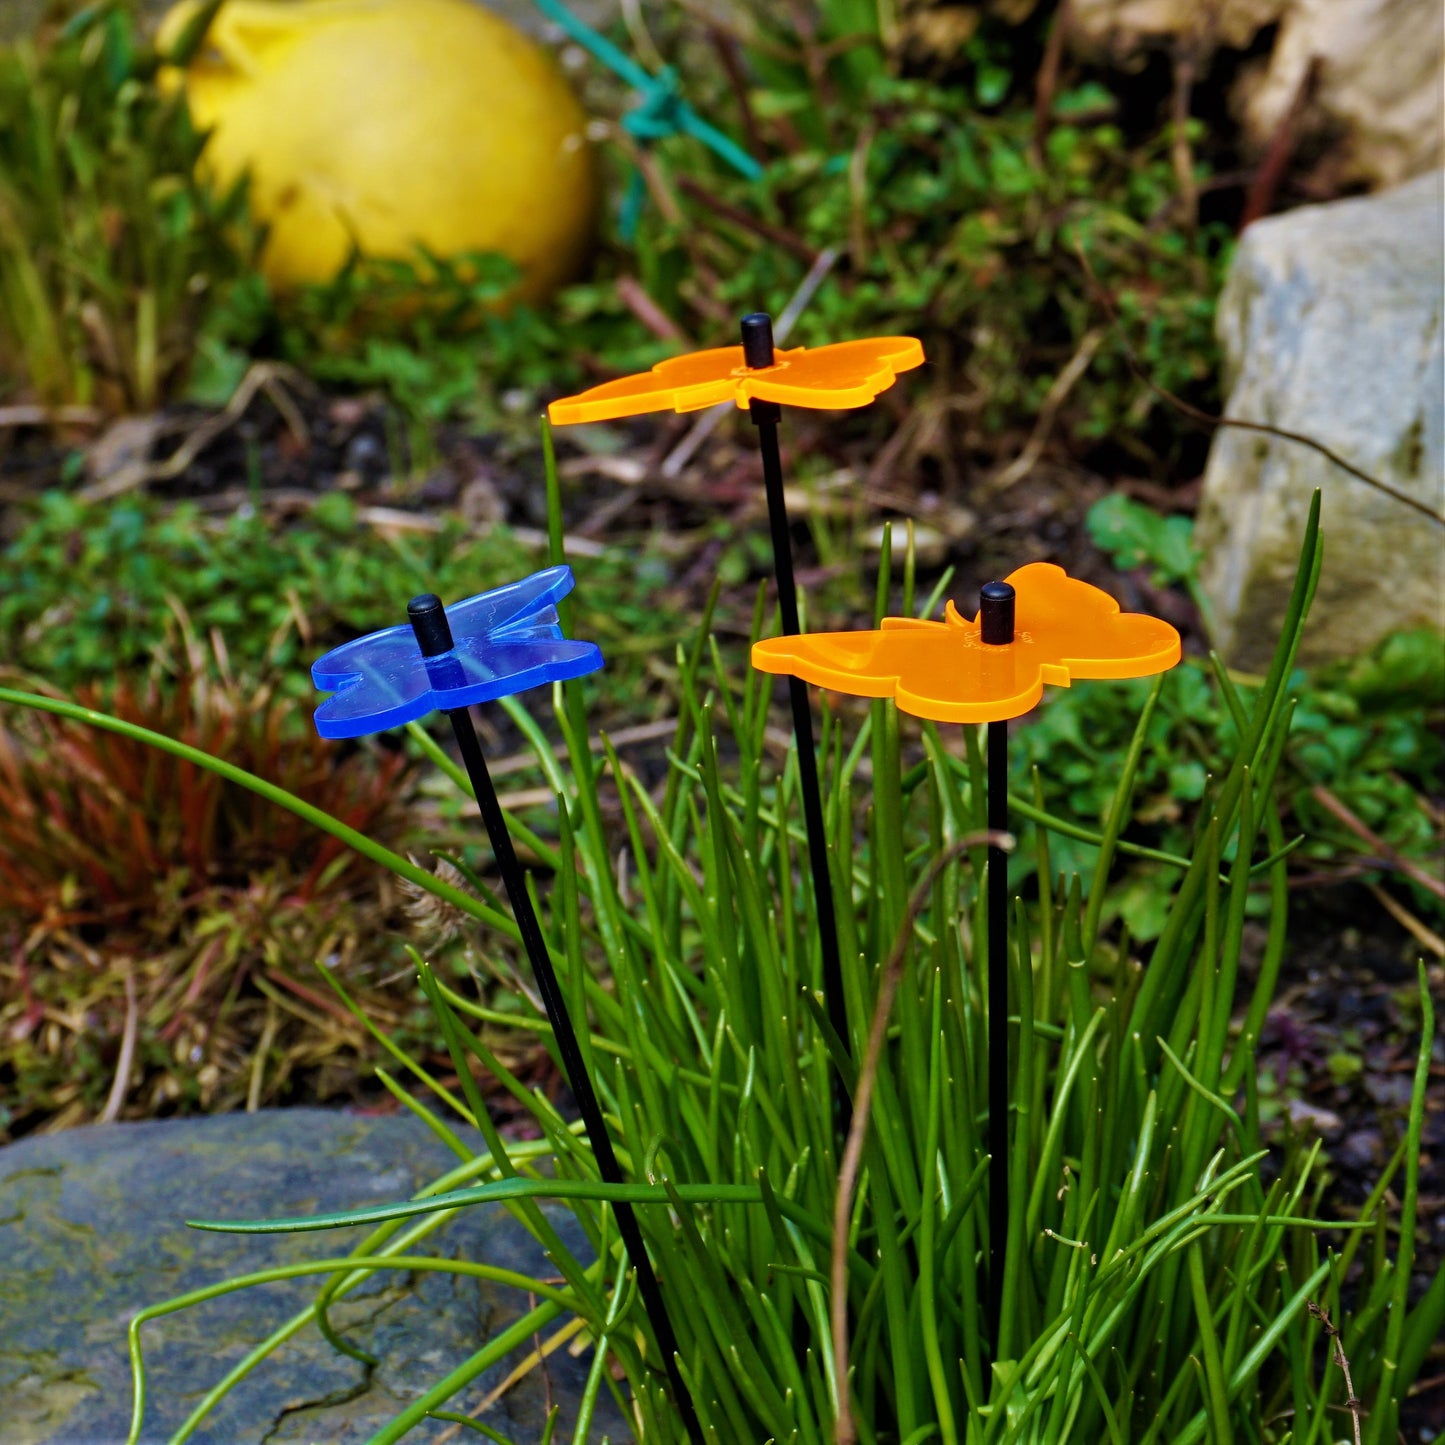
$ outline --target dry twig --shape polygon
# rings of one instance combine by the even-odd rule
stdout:
[[[1424,947],[1440,958],[1445,958],[1445,939],[1436,933],[1377,884],[1369,882],[1366,886],[1382,907]]]
[[[111,1123],[118,1119],[128,1091],[130,1076],[134,1060],[138,1029],[139,1013],[135,984],[134,967],[130,960],[120,960],[123,970],[126,1010],[121,1043],[113,1084],[103,1110],[98,1119],[98,1123]]]
[[[639,322],[658,339],[691,344],[691,339],[673,319],[653,298],[637,278],[629,275],[617,277],[615,288],[618,297]]]
[[[780,345],[786,340],[798,318],[811,300],[839,258],[841,252],[831,247],[820,252],[774,325],[775,342]],[[701,445],[726,415],[737,410],[733,402],[723,402],[702,412],[689,431],[661,464],[660,473],[664,478],[676,478]]]
[[[1032,432],[1022,452],[996,476],[985,483],[983,489],[985,495],[996,495],[1011,487],[1030,473],[1041,456],[1059,409],[1073,388],[1084,374],[1105,336],[1105,329],[1097,326],[1086,333],[1073,356],[1056,377],[1042,403]]]
[[[49,407],[37,405],[18,404],[0,407],[0,429],[31,427],[70,426],[91,427],[99,424],[103,417],[98,409],[89,406],[75,405]]]
[[[1344,1351],[1340,1330],[1331,1322],[1327,1309],[1310,1300],[1307,1305],[1309,1314],[1321,1322],[1322,1327],[1333,1346],[1333,1359],[1343,1373],[1347,1397],[1343,1407],[1350,1412],[1352,1420],[1354,1445],[1362,1445],[1361,1418],[1363,1403],[1355,1394],[1352,1382],[1349,1363]]]
[[[1050,128],[1064,47],[1068,32],[1072,0],[1061,0],[1052,20],[1035,84],[1035,109],[1032,148],[1036,160],[1041,162]]]
[[[1316,89],[1322,68],[1321,59],[1316,55],[1302,73],[1294,95],[1276,125],[1260,165],[1249,185],[1239,225],[1240,232],[1268,213],[1286,168],[1295,151],[1305,111]]]
[[[245,1107],[247,1113],[258,1112],[263,1098],[266,1060],[274,1043],[280,1023],[280,1014],[273,1000],[267,998],[263,1030],[254,1051]]]
[[[1321,783],[1311,788],[1312,797],[1352,833],[1366,843],[1381,857],[1402,873],[1439,898],[1445,901],[1445,882],[1431,875],[1411,860],[1403,856],[1387,841],[1374,832],[1345,804]]]
[[[298,385],[301,379],[294,369],[279,363],[257,362],[249,368],[224,410],[207,417],[195,427],[171,456],[158,463],[140,461],[128,463],[76,493],[83,502],[107,500],[157,481],[173,479],[186,471],[209,444],[241,419],[258,393],[264,393],[280,413],[288,428],[301,445],[309,446],[309,433],[303,417],[281,382]]]
[[[1181,39],[1173,62],[1174,84],[1172,108],[1171,162],[1179,192],[1184,228],[1191,233],[1198,228],[1198,191],[1194,171],[1195,163],[1188,133],[1193,86],[1197,67],[1197,41]]]
[[[1229,427],[1257,432],[1308,447],[1350,475],[1445,527],[1445,513],[1438,512],[1416,498],[1358,467],[1321,442],[1304,434],[1270,424],[1215,415],[1194,406],[1156,382],[1143,365],[1128,339],[1109,294],[1097,277],[1081,244],[1075,237],[1073,248],[1089,284],[1106,315],[1130,370],[1148,389],[1183,415],[1209,428]]]
[[[732,204],[717,196],[694,178],[681,174],[677,179],[678,188],[724,219],[758,237],[794,254],[811,266],[820,253],[804,239],[786,228],[772,224],[743,208]]]

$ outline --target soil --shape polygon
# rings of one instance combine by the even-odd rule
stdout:
[[[1291,933],[1276,999],[1267,1018],[1259,1052],[1260,1076],[1273,1102],[1265,1118],[1268,1137],[1280,1142],[1290,1130],[1323,1141],[1328,1181],[1319,1207],[1323,1215],[1350,1218],[1359,1211],[1403,1137],[1420,1040],[1416,942],[1395,921],[1380,915],[1377,903],[1362,886],[1348,884],[1305,891],[1291,898]],[[1420,1190],[1411,1298],[1419,1299],[1445,1261],[1445,1035],[1437,1026],[1429,1068],[1420,1168]],[[1403,1440],[1425,1442],[1445,1436],[1445,1342],[1433,1348],[1400,1417]],[[1438,1015],[1445,988],[1445,969],[1437,962],[1428,972]]]

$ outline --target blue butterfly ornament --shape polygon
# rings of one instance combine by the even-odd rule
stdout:
[[[564,637],[555,605],[576,585],[570,568],[557,565],[450,605],[444,610],[454,643],[448,651],[426,657],[410,624],[386,628],[337,647],[315,662],[310,673],[317,689],[332,692],[315,713],[315,725],[322,738],[345,739],[396,728],[436,710],[448,711],[592,673],[604,664],[597,645]]]

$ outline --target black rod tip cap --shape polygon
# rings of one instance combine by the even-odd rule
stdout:
[[[1014,642],[1015,628],[1015,589],[1008,582],[992,581],[981,586],[979,616],[981,641],[988,645],[1006,645]]]
[[[750,369],[761,369],[775,364],[773,329],[770,314],[763,312],[754,312],[743,317],[740,325],[745,365]]]
[[[408,617],[423,655],[427,657],[434,657],[452,651],[454,644],[443,602],[436,594],[427,593],[412,598],[407,607]]]

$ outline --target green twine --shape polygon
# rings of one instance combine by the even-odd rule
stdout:
[[[763,167],[727,135],[700,117],[682,96],[679,78],[673,67],[665,67],[655,76],[574,14],[559,0],[535,0],[536,6],[574,40],[639,94],[637,103],[622,117],[622,128],[643,146],[679,133],[688,135],[705,145],[746,178],[755,181],[762,177]],[[632,172],[619,215],[619,235],[628,244],[634,239],[646,191],[640,173]]]

